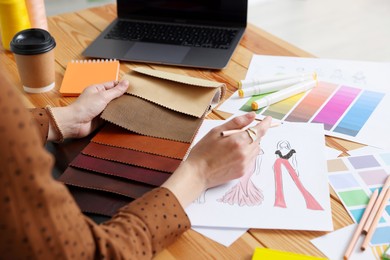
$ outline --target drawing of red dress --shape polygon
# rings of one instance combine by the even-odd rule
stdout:
[[[231,205],[236,204],[240,206],[253,206],[260,205],[263,201],[264,197],[262,191],[252,182],[251,178],[254,173],[259,171],[261,163],[262,157],[261,153],[256,159],[254,166],[243,176],[239,180],[239,182],[228,191],[227,191],[223,197],[217,200],[218,201],[223,203],[227,203]]]
[[[278,156],[274,163],[275,185],[275,201],[274,206],[279,207],[286,208],[286,204],[285,202],[283,190],[282,173],[282,164],[286,168],[290,176],[299,190],[303,196],[305,200],[307,208],[313,210],[324,210],[308,190],[307,191],[299,179],[297,171],[293,168],[289,160],[293,157],[296,152],[294,149],[288,149],[290,151],[284,155],[282,154],[281,150],[278,150],[274,153]],[[287,142],[288,148],[290,147],[287,141],[283,142]],[[279,149],[279,143],[278,146]]]

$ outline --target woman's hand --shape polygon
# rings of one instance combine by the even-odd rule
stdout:
[[[97,117],[105,108],[110,101],[123,95],[128,88],[129,82],[127,81],[122,81],[118,83],[113,81],[101,84],[93,85],[86,88],[76,100],[75,102],[65,107],[56,107],[52,108],[53,114],[65,138],[78,138],[85,137],[97,128],[102,123]],[[54,129],[53,124],[50,123],[48,139],[50,141],[59,139],[58,133]]]
[[[249,114],[237,117],[222,125],[211,130],[192,150],[186,161],[182,163],[172,176],[162,186],[170,189],[177,197],[184,208],[200,195],[204,190],[227,182],[228,181],[241,177],[253,166],[256,158],[261,151],[259,143],[261,138],[265,134],[271,123],[271,117],[268,117],[260,123],[253,127],[257,129],[257,140],[253,142],[246,131],[234,134],[227,137],[222,137],[220,132],[235,129],[240,129],[252,123],[255,118],[255,113],[247,113]]]

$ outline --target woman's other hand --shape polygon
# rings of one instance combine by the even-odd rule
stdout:
[[[75,101],[75,102],[65,107],[53,107],[52,110],[54,117],[65,138],[80,138],[86,136],[92,132],[101,124],[101,120],[97,117],[105,108],[110,101],[123,95],[128,88],[129,82],[125,80],[118,83],[113,81],[101,84],[98,84],[87,87]],[[58,140],[58,134],[54,129],[53,125],[50,123],[48,141]]]

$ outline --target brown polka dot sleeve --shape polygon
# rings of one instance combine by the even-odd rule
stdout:
[[[31,109],[29,110],[33,118],[35,119],[36,125],[39,131],[40,137],[42,141],[42,143],[45,143],[48,137],[49,125],[49,116],[47,112],[44,108],[34,108],[36,109]]]
[[[100,225],[96,224],[82,214],[65,186],[52,178],[51,171],[53,164],[53,157],[44,150],[42,143],[43,136],[47,135],[46,129],[47,117],[39,115],[40,111],[35,109],[32,113],[37,120],[32,119],[31,115],[23,106],[17,92],[2,79],[0,70],[0,146],[0,258],[9,259],[150,259],[153,255],[171,242],[191,226],[183,209],[173,194],[165,188],[159,188],[152,191],[123,208],[110,220]]]

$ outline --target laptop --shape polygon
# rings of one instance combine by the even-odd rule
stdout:
[[[229,61],[245,30],[247,22],[247,0],[117,0],[117,17],[86,49],[82,54],[87,57],[92,57],[137,62],[142,62],[214,69],[223,69]]]

